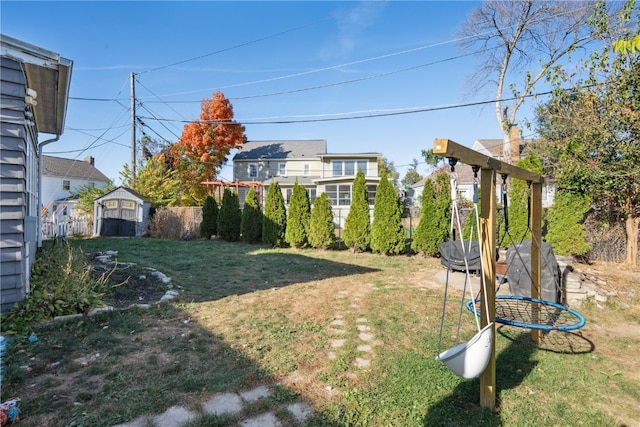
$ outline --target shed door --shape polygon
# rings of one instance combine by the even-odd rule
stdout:
[[[134,201],[121,199],[112,199],[104,202],[103,217],[101,233],[102,236],[135,236],[136,214],[136,204]]]

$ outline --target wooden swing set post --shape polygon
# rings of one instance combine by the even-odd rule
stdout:
[[[433,153],[443,157],[454,158],[465,164],[481,167],[481,243],[483,262],[483,277],[488,285],[486,299],[482,294],[480,299],[481,327],[495,321],[495,313],[496,225],[497,209],[496,186],[495,178],[497,170],[514,178],[532,183],[532,201],[531,222],[532,238],[531,261],[532,277],[531,290],[533,298],[540,298],[540,268],[541,216],[542,208],[541,199],[543,178],[537,174],[485,155],[447,139],[435,139]],[[488,366],[480,377],[480,405],[491,410],[495,410],[496,396],[496,374],[495,333],[494,329],[491,357]],[[536,343],[540,342],[541,332],[533,330],[532,337]],[[540,314],[538,306],[535,310]]]
[[[483,279],[487,286],[483,287],[480,299],[481,328],[495,321],[495,279],[496,261],[495,257],[496,249],[496,227],[497,205],[495,179],[496,175],[494,169],[481,169],[480,193],[481,199],[481,212],[480,217],[482,254],[483,260]],[[496,373],[495,326],[494,322],[494,335],[489,362],[485,370],[480,377],[480,405],[491,410],[495,410],[496,392]]]
[[[531,204],[531,216],[530,220],[531,226],[531,297],[537,299],[541,299],[541,233],[542,211],[542,183],[532,183]],[[539,304],[531,304],[532,322],[537,325],[540,321],[541,308]],[[531,329],[531,339],[539,346],[542,336],[542,331],[538,329]]]

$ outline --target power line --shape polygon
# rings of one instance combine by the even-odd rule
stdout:
[[[211,124],[231,124],[254,125],[277,124],[286,124],[335,121],[352,120],[382,117],[411,114],[475,106],[494,103],[498,101],[510,101],[518,99],[517,97],[508,97],[510,98],[495,99],[464,103],[439,106],[417,107],[383,111],[379,110],[375,111],[335,113],[332,115],[349,115],[345,117],[325,117],[328,115],[306,116],[297,116],[300,117],[310,117],[297,120],[288,120],[282,119],[276,120],[256,119],[244,119],[246,120],[234,119],[233,121],[217,120],[203,120],[187,121],[171,119],[160,119],[152,117],[140,117],[151,120],[160,120],[173,122],[177,122]],[[553,91],[547,91],[528,95],[527,97],[532,97],[549,95]],[[273,117],[272,119],[278,119],[278,117]],[[284,117],[292,117],[290,116],[281,116]]]

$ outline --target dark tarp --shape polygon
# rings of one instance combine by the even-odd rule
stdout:
[[[506,275],[510,288],[511,294],[519,296],[531,297],[531,280],[530,276],[531,260],[531,240],[526,240],[508,249],[506,254],[507,262],[507,271]],[[561,302],[561,272],[553,251],[551,245],[542,241],[541,248],[541,299],[547,301],[556,302]]]

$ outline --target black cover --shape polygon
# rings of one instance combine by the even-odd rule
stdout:
[[[531,255],[531,240],[526,240],[508,249],[506,255],[508,268],[506,275],[512,295],[520,296],[531,297],[531,281],[530,277]],[[542,241],[541,248],[541,299],[557,303],[561,302],[561,272],[553,251],[551,245]]]
[[[441,256],[441,264],[453,270],[466,272],[464,257],[465,252],[467,252],[467,262],[469,271],[481,271],[481,256],[479,243],[476,241],[471,241],[471,245],[469,240],[463,241],[458,240],[456,241],[444,242],[439,245],[439,249]],[[462,246],[464,243],[464,252]]]

